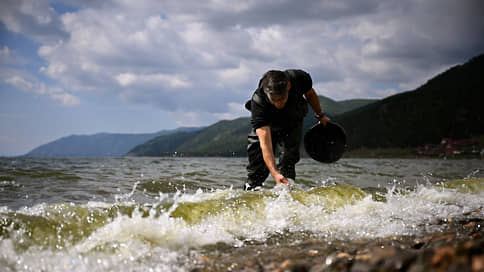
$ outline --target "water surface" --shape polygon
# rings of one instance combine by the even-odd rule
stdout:
[[[450,217],[484,216],[483,211],[473,212],[484,206],[484,172],[482,160],[412,160],[390,159],[344,159],[332,164],[323,164],[304,158],[297,166],[297,180],[290,190],[277,186],[269,178],[262,192],[245,192],[241,190],[246,177],[246,158],[139,158],[61,159],[1,158],[0,162],[0,265],[7,271],[187,271],[196,265],[203,256],[215,256],[222,251],[228,254],[236,249],[254,247],[259,251],[266,246],[291,244],[318,239],[327,243],[334,241],[351,241],[389,237],[394,235],[413,236],[440,231],[440,225],[435,223]]]

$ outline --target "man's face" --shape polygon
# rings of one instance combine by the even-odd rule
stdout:
[[[271,94],[267,95],[269,100],[273,106],[274,105],[277,109],[283,109],[286,104],[288,100],[288,96],[290,87],[290,83],[289,81],[286,91],[282,94]]]

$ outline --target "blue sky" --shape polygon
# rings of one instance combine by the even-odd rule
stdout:
[[[40,145],[70,134],[92,134],[102,132],[125,133],[145,133],[185,126],[205,126],[222,119],[232,119],[249,114],[242,108],[263,73],[270,69],[301,68],[311,73],[316,92],[336,100],[359,98],[381,98],[418,87],[431,77],[484,51],[484,1],[431,0],[385,1],[370,0],[350,1],[334,0],[304,1],[276,0],[267,1],[219,0],[206,1],[150,0],[131,1],[113,0],[100,1],[88,0],[5,0],[0,3],[0,155],[21,155]]]

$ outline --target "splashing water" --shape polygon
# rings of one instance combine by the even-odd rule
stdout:
[[[441,227],[436,221],[450,217],[464,217],[474,210],[473,216],[483,218],[484,180],[476,171],[478,163],[471,161],[462,166],[453,165],[452,173],[462,172],[456,176],[441,171],[431,176],[420,174],[443,168],[429,163],[428,169],[422,169],[422,161],[385,161],[347,160],[337,164],[323,166],[304,159],[298,169],[299,179],[291,186],[292,190],[270,185],[260,192],[246,192],[235,188],[234,179],[239,180],[241,189],[244,174],[243,167],[245,163],[242,159],[214,159],[211,163],[199,159],[159,159],[154,164],[152,159],[113,159],[102,161],[62,161],[63,167],[55,170],[57,175],[50,175],[48,169],[36,170],[35,176],[24,169],[34,166],[36,161],[17,162],[15,172],[8,166],[9,162],[2,161],[2,199],[4,206],[0,208],[0,265],[7,271],[187,271],[205,251],[244,247],[251,244],[290,243],[307,239],[322,239],[326,241],[372,239],[397,235],[412,236],[439,231]],[[8,195],[30,195],[26,198],[13,199]],[[41,184],[57,191],[39,190]],[[86,169],[75,169],[83,163],[87,165]],[[414,167],[414,172],[404,173]],[[460,179],[470,174],[472,178]]]

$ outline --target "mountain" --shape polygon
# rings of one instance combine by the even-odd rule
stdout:
[[[417,89],[395,95],[343,114],[334,119],[343,126],[347,132],[349,148],[354,149],[362,147],[373,148],[401,147],[399,148],[414,147],[428,143],[439,143],[443,137],[456,138],[468,138],[484,134],[484,54],[474,58],[462,65],[455,66],[433,78]]]
[[[246,155],[247,135],[250,130],[250,118],[245,117],[232,120],[223,120],[218,122],[199,131],[187,133],[179,133],[157,137],[143,144],[138,145],[126,154],[128,156],[162,156],[171,155],[175,153],[180,156],[235,156]]]
[[[177,155],[194,156],[246,156],[247,136],[251,128],[249,117],[232,120],[226,120],[220,121],[197,132],[172,134],[155,138],[132,149],[127,155],[130,156],[162,156],[177,153]],[[323,96],[319,96],[320,102],[325,112],[331,115],[336,115],[374,102],[377,100],[350,100],[337,102]],[[304,129],[310,128],[316,121],[313,116],[311,109],[304,121]]]
[[[324,111],[344,127],[347,133],[349,149],[356,149],[361,147],[372,148],[403,148],[414,147],[429,143],[439,143],[443,137],[457,138],[466,138],[484,135],[483,113],[484,107],[482,107],[484,86],[484,55],[480,55],[461,65],[455,66],[431,79],[419,88],[379,100],[358,100],[336,101],[321,96],[320,101]],[[181,135],[171,135],[156,138],[149,142],[151,146],[142,145],[133,150],[129,155],[143,156],[147,155],[158,156],[169,154],[176,152],[187,155],[244,155],[247,142],[246,137],[250,129],[250,118],[240,118],[232,121],[221,121],[198,132]],[[311,109],[304,121],[304,130],[310,128],[315,122]],[[157,149],[156,146],[163,146],[165,149]]]
[[[319,96],[320,105],[327,116],[328,116],[332,119],[334,117],[342,114],[362,107],[373,103],[378,100],[372,99],[353,99],[349,100],[337,101],[331,99],[324,96]],[[314,117],[314,112],[310,106],[308,106],[309,110],[308,113],[305,117],[303,123],[303,133],[309,129],[316,123],[316,119]]]
[[[458,139],[484,135],[484,113],[483,100],[484,84],[484,55],[480,55],[461,65],[455,66],[431,79],[419,88],[379,100],[358,100],[336,101],[320,95],[320,101],[324,111],[345,128],[348,136],[349,150],[363,147],[370,148],[403,148],[414,147],[429,143],[438,143],[445,137]],[[80,156],[89,157],[130,155],[137,156],[163,156],[176,152],[181,155],[210,156],[246,156],[247,134],[250,129],[250,118],[239,118],[234,120],[224,120],[202,129],[193,128],[159,132],[154,134],[99,134],[87,136],[69,136],[39,147],[29,152],[26,156]],[[304,121],[304,130],[310,128],[315,122],[311,109]]]
[[[176,150],[184,143],[194,137],[200,133],[200,131],[194,131],[192,132],[179,132],[171,134],[159,136],[152,139],[144,143],[141,143],[129,151],[126,155],[131,156],[155,156],[170,155]]]
[[[92,135],[73,135],[62,138],[40,146],[27,153],[25,156],[36,157],[111,157],[122,156],[134,147],[151,139],[161,135],[166,135],[179,132],[190,132],[199,130],[202,128],[180,128],[173,130],[164,130],[156,133],[146,134],[126,134],[104,133],[100,133]]]

